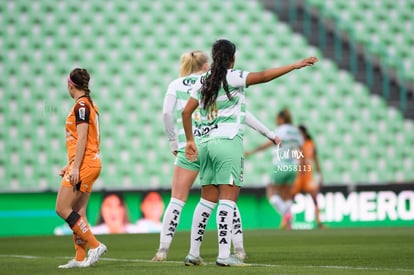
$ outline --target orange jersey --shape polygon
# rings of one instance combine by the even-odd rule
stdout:
[[[315,146],[312,140],[305,140],[303,146],[304,159],[304,163],[307,164],[313,165],[313,163],[315,156]]]
[[[291,192],[294,195],[302,191],[308,192],[312,192],[313,190],[317,190],[318,185],[314,183],[313,176],[313,169],[315,169],[314,165],[315,149],[315,145],[312,140],[305,140],[302,146],[303,150],[303,157],[304,155],[303,163],[304,167],[307,167],[307,168],[297,174],[294,185]],[[309,169],[308,167],[312,167]]]
[[[100,165],[100,142],[99,119],[98,109],[96,105],[92,105],[86,96],[81,96],[76,102],[66,119],[66,144],[69,163],[73,162],[75,157],[77,140],[78,140],[77,125],[83,123],[89,123],[87,140],[84,157],[84,160],[96,167]]]

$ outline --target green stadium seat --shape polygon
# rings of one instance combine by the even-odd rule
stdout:
[[[403,43],[412,37],[412,28],[409,32],[405,32],[401,26],[412,24],[411,16],[413,9],[413,4],[406,1],[401,2],[387,1],[381,1],[381,5],[376,1],[330,1],[309,0],[305,1],[310,5],[318,8],[325,16],[346,22],[343,24],[339,24],[340,29],[349,33],[355,34],[355,38],[358,43],[362,43],[370,52],[380,56],[385,63],[400,71],[402,61],[407,62],[412,67],[414,54],[410,47],[411,43]],[[412,82],[414,76],[399,74],[404,80],[406,76]],[[384,53],[382,49],[388,48],[388,53]],[[400,39],[400,43],[396,43],[396,38]]]
[[[173,166],[173,161],[163,126],[161,113],[164,96],[168,83],[178,75],[179,59],[183,52],[197,48],[209,52],[211,44],[217,37],[228,37],[238,44],[237,67],[252,71],[290,63],[306,54],[321,56],[320,52],[263,8],[258,2],[229,1],[225,3],[219,0],[200,2],[186,0],[174,1],[121,1],[103,4],[95,0],[79,4],[46,0],[34,8],[32,3],[19,2],[16,7],[34,27],[24,23],[24,17],[14,17],[6,4],[0,4],[0,22],[6,27],[0,29],[4,51],[0,53],[0,69],[6,77],[0,80],[0,126],[7,131],[0,131],[0,144],[14,162],[0,157],[0,165],[6,173],[0,175],[0,182],[9,182],[5,190],[58,189],[60,179],[56,174],[59,167],[66,162],[64,131],[64,121],[73,102],[67,95],[65,78],[72,67],[85,65],[91,72],[93,98],[100,108],[103,170],[100,180],[100,188],[153,188],[170,186]],[[310,72],[305,70],[283,77],[272,83],[249,88],[247,94],[248,109],[273,130],[276,111],[287,106],[291,109],[295,123],[307,124],[317,142],[326,183],[368,182],[371,176],[382,180],[381,175],[374,168],[378,159],[386,159],[391,156],[406,162],[400,167],[386,164],[386,178],[414,179],[409,164],[410,157],[403,148],[410,148],[414,143],[412,136],[413,126],[394,113],[388,113],[386,104],[377,98],[371,99],[367,89],[328,60],[322,60]],[[271,153],[267,152],[246,160],[246,185],[261,187],[267,182],[271,165]],[[336,8],[346,9],[350,5],[354,5],[348,15],[359,19],[363,14],[357,0],[352,4],[331,2],[329,12],[324,1],[308,0],[311,4],[333,14]],[[263,137],[252,131],[246,134],[246,149],[266,141]],[[19,174],[8,167],[16,163],[21,164],[24,172]],[[409,59],[410,53],[404,45],[396,50]],[[362,169],[346,170],[350,162],[358,163]],[[367,139],[371,134],[380,136],[372,146]],[[400,132],[402,137],[394,138],[386,132]],[[399,11],[407,20],[412,13]],[[77,28],[76,20],[82,20],[82,29]],[[397,29],[395,24],[386,27],[393,32]],[[411,33],[409,26],[404,33],[404,37]],[[9,115],[22,111],[22,116]],[[229,15],[225,10],[238,11]],[[389,152],[378,148],[390,147]],[[228,26],[229,33],[222,28]],[[364,24],[362,30],[367,31]]]

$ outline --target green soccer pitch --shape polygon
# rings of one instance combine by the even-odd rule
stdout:
[[[201,251],[202,256],[209,265],[200,267],[185,267],[183,261],[189,249],[189,232],[181,232],[177,233],[170,249],[168,262],[151,262],[159,241],[159,234],[117,235],[102,235],[97,237],[108,246],[108,251],[95,266],[82,269],[61,270],[56,266],[67,262],[74,254],[71,236],[23,237],[0,238],[0,274],[122,274],[195,274],[199,275],[210,274],[357,274],[414,274],[414,227],[400,227],[397,228],[329,229],[297,231],[265,230],[244,232],[245,246],[249,258],[245,262],[252,265],[245,267],[219,267],[214,264],[217,253],[216,232],[207,231]]]

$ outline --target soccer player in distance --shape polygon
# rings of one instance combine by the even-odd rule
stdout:
[[[251,152],[246,152],[245,156],[270,148],[274,148],[273,167],[271,174],[271,183],[268,184],[266,191],[269,202],[281,215],[283,217],[281,227],[284,229],[291,229],[291,220],[292,190],[293,184],[297,176],[299,170],[306,169],[307,167],[303,162],[302,150],[303,138],[298,128],[292,125],[292,119],[289,110],[283,109],[276,115],[276,123],[278,126],[274,132],[281,138],[283,145],[274,147],[273,144],[268,142],[256,148]]]
[[[317,155],[316,145],[306,126],[302,125],[299,125],[299,129],[302,135],[304,140],[303,149],[303,169],[299,171],[294,183],[292,193],[292,197],[301,192],[309,193],[311,195],[315,208],[315,218],[316,224],[319,229],[324,227],[321,221],[320,216],[320,211],[317,200],[317,196],[323,181],[322,178],[322,174],[319,161]]]

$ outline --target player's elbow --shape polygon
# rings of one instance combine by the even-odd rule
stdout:
[[[173,116],[173,114],[171,112],[167,111],[164,110],[163,113],[162,112],[164,122],[169,121]]]
[[[186,107],[181,113],[182,118],[183,120],[190,117],[191,118],[192,111],[191,113]]]

